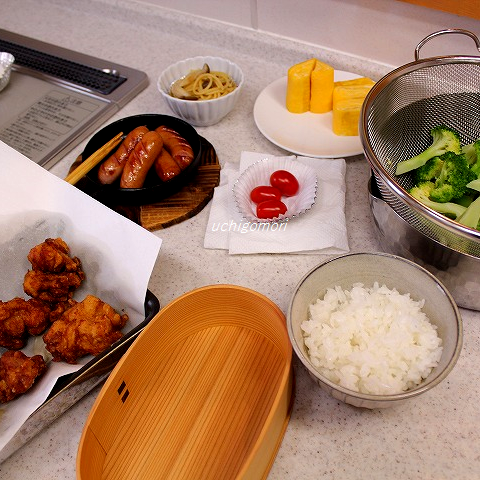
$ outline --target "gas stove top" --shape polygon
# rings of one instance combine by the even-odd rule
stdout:
[[[148,78],[145,73],[122,65],[86,55],[0,29],[0,50],[12,53],[16,57],[9,84],[0,94],[0,140],[9,145],[43,167],[50,168],[148,85]]]

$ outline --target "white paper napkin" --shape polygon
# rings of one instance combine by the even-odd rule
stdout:
[[[255,162],[267,158],[276,158],[272,155],[252,152],[242,152],[239,167],[228,163],[222,168],[220,184],[215,190],[203,247],[210,249],[226,249],[232,254],[278,253],[317,254],[337,254],[349,252],[345,215],[345,178],[346,164],[344,159],[324,159],[305,157],[288,157],[311,166],[317,172],[318,188],[316,203],[307,213],[286,223],[253,223],[245,221],[237,210],[232,191],[233,185],[243,171]]]

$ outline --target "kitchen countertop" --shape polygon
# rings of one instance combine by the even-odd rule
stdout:
[[[285,74],[288,66],[307,57],[316,55],[339,69],[379,78],[396,66],[385,65],[281,38],[185,15],[135,2],[108,0],[73,2],[66,0],[50,0],[39,3],[32,0],[3,0],[0,21],[1,28],[146,71],[151,84],[110,120],[140,113],[171,113],[156,92],[156,79],[165,67],[179,59],[205,54],[224,56],[238,63],[245,72],[246,85],[237,108],[218,125],[197,130],[214,145],[221,163],[238,161],[243,150],[282,155],[287,153],[263,138],[253,122],[252,111],[255,99],[265,86]],[[336,401],[318,388],[295,359],[295,402],[290,423],[268,478],[275,479],[434,479],[480,479],[480,411],[478,404],[480,393],[480,313],[461,309],[464,325],[464,346],[456,367],[445,381],[431,391],[401,406],[375,411],[357,409]],[[231,283],[254,289],[270,298],[285,312],[295,285],[307,271],[329,257],[325,255],[230,255],[224,251],[204,249],[203,244],[210,206],[191,219],[155,233],[164,240],[149,286],[163,306],[185,292],[208,284]],[[71,480],[75,478],[75,461],[82,428],[99,391],[99,386],[0,465],[0,479]],[[367,184],[370,174],[367,161],[361,155],[347,158],[346,186],[346,213],[349,245],[352,252],[380,250],[368,202]],[[62,178],[82,148],[82,143],[51,170]]]

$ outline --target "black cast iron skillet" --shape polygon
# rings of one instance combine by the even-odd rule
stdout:
[[[200,138],[194,127],[182,120],[172,116],[157,114],[142,114],[121,119],[108,125],[94,134],[87,144],[82,154],[83,161],[120,132],[125,136],[136,127],[145,126],[152,131],[162,125],[172,128],[190,144],[194,153],[194,159],[190,165],[178,175],[167,182],[162,182],[157,176],[154,168],[150,169],[143,188],[127,189],[120,188],[118,181],[110,185],[102,185],[97,178],[99,165],[86,174],[86,178],[81,187],[85,192],[107,205],[142,205],[156,203],[176,193],[192,179],[196,172],[201,159],[201,143]]]

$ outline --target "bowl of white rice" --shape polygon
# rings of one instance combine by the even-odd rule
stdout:
[[[385,253],[352,253],[325,261],[308,272],[297,285],[289,306],[287,316],[288,333],[295,353],[314,380],[334,398],[354,406],[374,409],[398,405],[429,390],[440,383],[453,369],[462,348],[463,328],[460,312],[453,298],[446,288],[435,276],[419,265],[401,257]]]

